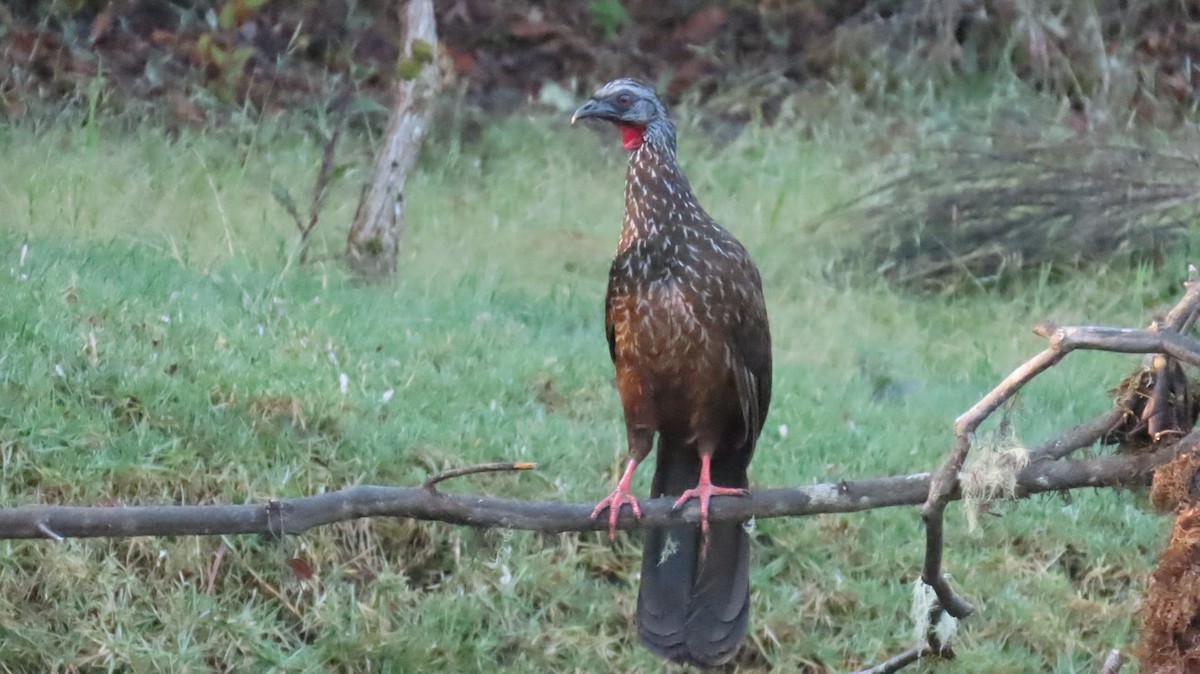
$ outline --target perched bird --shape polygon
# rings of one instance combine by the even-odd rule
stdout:
[[[711,667],[731,659],[746,630],[749,611],[749,537],[740,522],[708,522],[710,497],[721,495],[744,495],[748,486],[747,470],[769,406],[772,378],[770,335],[759,273],[743,246],[702,209],[676,160],[676,131],[663,103],[649,86],[631,78],[610,81],[574,113],[572,122],[593,117],[615,124],[630,155],[625,186],[625,214],[617,251],[610,270],[605,312],[607,337],[626,423],[629,461],[614,491],[594,508],[593,519],[608,508],[609,536],[614,538],[619,512],[626,503],[639,518],[641,511],[629,488],[635,469],[650,453],[657,434],[658,450],[651,496],[677,496],[677,509],[693,498],[699,501],[701,522],[646,530],[637,616],[639,637],[651,651],[675,661]]]

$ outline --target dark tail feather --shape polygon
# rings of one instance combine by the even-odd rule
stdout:
[[[670,660],[704,666],[718,665],[731,658],[747,628],[749,612],[749,537],[739,522],[713,522],[710,526],[707,554],[701,559],[701,534],[698,524],[646,529],[637,613],[638,632],[643,644],[653,652]],[[653,495],[677,495],[694,486],[699,477],[698,458],[693,450],[671,451],[660,443]],[[738,484],[713,480],[722,486],[745,486],[744,468]]]

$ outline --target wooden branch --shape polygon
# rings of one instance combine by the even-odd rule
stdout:
[[[589,517],[594,504],[520,501],[465,494],[446,494],[422,487],[356,486],[319,495],[269,501],[264,504],[230,505],[184,505],[86,506],[48,505],[0,508],[0,539],[45,539],[49,530],[61,538],[240,534],[297,535],[312,528],[365,517],[389,516],[483,527],[496,527],[547,532],[606,530],[608,523]],[[744,521],[753,518],[797,517],[920,504],[926,500],[931,478],[927,472],[909,475],[819,484],[806,487],[756,490],[746,497],[718,497],[711,502],[710,521]],[[1154,468],[1173,458],[1175,451],[1173,446],[1152,454],[1102,457],[1075,461],[1042,462],[1028,466],[1017,476],[1017,497],[1087,487],[1120,487],[1148,484]],[[694,502],[676,512],[670,497],[642,501],[643,516],[640,521],[624,513],[617,525],[625,530],[700,519]],[[959,499],[958,489],[952,489],[949,499]]]
[[[1093,445],[1111,432],[1125,417],[1126,411],[1117,406],[1113,409],[1071,429],[1054,439],[1029,451],[1029,462],[1063,459],[1078,450]]]
[[[1049,347],[1022,364],[955,421],[955,445],[939,470],[934,474],[928,496],[922,508],[922,518],[926,528],[926,542],[922,578],[937,594],[939,605],[952,616],[961,619],[970,615],[975,608],[953,590],[942,572],[944,545],[944,510],[970,449],[975,430],[996,410],[1020,391],[1023,386],[1075,350],[1099,350],[1122,353],[1161,353],[1194,365],[1200,365],[1200,343],[1176,331],[1192,324],[1200,307],[1200,278],[1194,265],[1189,265],[1189,279],[1184,283],[1185,293],[1168,314],[1162,325],[1154,325],[1144,330],[1113,328],[1095,326],[1059,327],[1040,324],[1034,332],[1048,339]],[[1084,428],[1076,440],[1081,440],[1095,429]]]
[[[422,486],[426,489],[434,489],[437,484],[446,480],[463,476],[488,472],[517,471],[531,470],[537,467],[537,463],[527,462],[493,462],[450,469],[434,475],[425,481]]]
[[[908,650],[874,666],[856,672],[853,674],[892,674],[932,654],[933,650],[926,644]]]
[[[1035,333],[1047,338],[1051,343],[1050,351],[1057,351],[1063,354],[1075,350],[1096,350],[1120,353],[1166,354],[1191,365],[1200,366],[1200,341],[1176,333],[1142,329],[1128,329],[1093,326],[1059,327],[1042,325],[1035,328]]]
[[[395,105],[370,181],[364,189],[347,241],[346,260],[360,276],[387,276],[395,273],[400,239],[403,233],[403,195],[408,174],[414,166],[432,114],[435,92],[438,81],[436,24],[431,0],[409,0],[404,10],[403,55],[397,67],[400,76]]]
[[[941,570],[944,546],[943,535],[944,511],[970,449],[972,437],[980,424],[1032,379],[1061,360],[1067,352],[1050,347],[1016,369],[997,386],[957,419],[955,423],[956,445],[949,457],[933,478],[928,497],[922,508],[922,516],[926,529],[926,550],[922,575],[922,580],[934,590],[942,607],[956,618],[961,619],[973,613],[974,607],[953,591]]]
[[[307,226],[299,221],[298,213],[294,213],[300,232],[300,243],[299,264],[307,263],[310,238],[318,222],[321,209],[327,196],[331,178],[337,144],[347,124],[349,116],[345,113],[352,96],[349,90],[345,90],[333,101],[329,111],[331,115],[337,115],[338,119],[324,147],[322,158],[314,185]]]
[[[1185,334],[1190,330],[1200,312],[1200,272],[1193,263],[1188,265],[1188,280],[1184,283],[1185,293],[1172,309],[1168,313],[1160,325],[1152,326],[1152,329],[1158,329]]]

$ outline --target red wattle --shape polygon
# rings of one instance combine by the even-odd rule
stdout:
[[[627,150],[635,150],[642,145],[645,128],[640,126],[627,124],[617,124],[622,134],[622,147]]]

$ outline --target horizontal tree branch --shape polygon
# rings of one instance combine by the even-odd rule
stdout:
[[[1191,365],[1200,366],[1200,342],[1187,336],[1176,333],[1144,329],[1117,328],[1097,326],[1058,327],[1050,325],[1040,325],[1035,328],[1035,332],[1049,340],[1051,349],[1063,353],[1075,350],[1095,350],[1119,353],[1166,354]]]
[[[46,505],[0,508],[0,539],[257,534],[276,535],[299,534],[315,527],[366,517],[390,516],[465,525],[553,532],[602,530],[608,523],[589,518],[594,504],[520,501],[465,494],[446,494],[430,489],[363,485],[316,495],[244,505],[165,505],[87,506]],[[922,504],[928,495],[930,474],[919,474],[819,484],[804,487],[756,490],[748,497],[721,497],[714,499],[709,518],[714,521],[739,521],[754,518],[796,517]],[[1151,454],[1107,456],[1075,461],[1044,461],[1029,465],[1018,475],[1016,495],[1022,497],[1039,493],[1090,487],[1116,487],[1148,484],[1153,469],[1170,459],[1176,450],[1172,447]],[[699,520],[696,504],[672,512],[672,497],[642,501],[643,518],[639,521],[623,511],[618,527],[627,529]],[[960,498],[956,488],[950,498]]]

